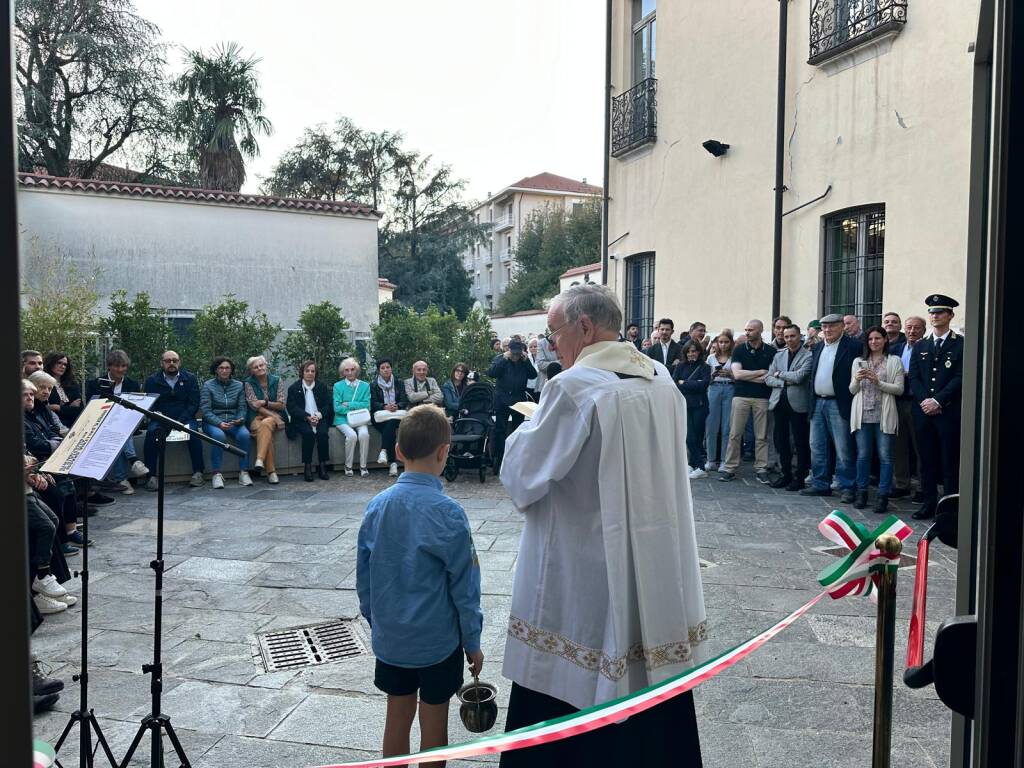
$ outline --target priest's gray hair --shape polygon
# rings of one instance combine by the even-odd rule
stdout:
[[[622,311],[615,293],[608,287],[590,283],[568,287],[552,300],[552,306],[559,306],[563,311],[566,321],[572,323],[585,315],[599,328],[608,331],[618,332],[622,325]]]

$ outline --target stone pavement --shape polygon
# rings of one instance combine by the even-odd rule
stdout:
[[[385,697],[372,686],[373,658],[363,657],[292,672],[267,673],[253,661],[251,639],[255,632],[359,614],[355,591],[356,533],[367,501],[389,482],[379,471],[366,480],[333,474],[328,482],[307,483],[288,477],[278,486],[231,487],[221,491],[174,486],[167,495],[163,705],[196,768],[315,765],[377,755],[382,734]],[[874,629],[873,606],[861,597],[822,602],[777,639],[695,693],[706,767],[712,768],[797,766],[863,768],[870,765]],[[761,486],[745,470],[732,484],[701,479],[692,483],[713,649],[716,653],[752,636],[816,594],[815,574],[830,561],[816,525],[837,499],[807,498]],[[119,761],[149,707],[149,677],[140,674],[151,652],[155,495],[142,491],[103,509],[91,520],[90,701]],[[447,488],[468,510],[483,571],[485,679],[497,682],[505,705],[510,683],[499,676],[513,572],[522,522],[497,480],[462,477]],[[904,768],[939,768],[948,764],[949,715],[929,689],[911,692],[896,682],[893,762]],[[48,617],[33,637],[33,650],[68,684],[56,711],[36,719],[37,735],[54,741],[78,702],[78,687],[70,681],[79,664],[80,610]],[[936,544],[930,565],[929,646],[939,621],[953,613],[955,565],[951,551]],[[900,572],[896,670],[904,660],[913,571],[905,568]],[[467,739],[454,704],[450,715],[452,743]],[[62,752],[65,765],[77,765],[77,734]],[[147,741],[131,765],[150,765]],[[872,527],[874,515],[850,512]],[[909,521],[910,504],[894,509]]]

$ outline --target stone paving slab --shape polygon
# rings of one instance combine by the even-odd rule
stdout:
[[[279,486],[228,487],[223,492],[172,485],[167,494],[163,709],[181,735],[193,765],[208,768],[314,765],[376,755],[380,747],[385,698],[373,685],[373,658],[363,657],[306,669],[267,673],[252,655],[254,633],[359,615],[355,586],[355,542],[367,501],[392,481],[376,471],[369,479],[339,477],[311,487],[297,478],[284,478]],[[870,765],[874,607],[863,599],[825,600],[766,647],[695,691],[705,762],[709,768],[776,768],[795,764],[794,757],[817,768],[858,768]],[[732,484],[703,479],[692,484],[711,635],[708,652],[719,653],[763,630],[817,593],[815,576],[830,560],[815,526],[839,500],[802,497],[760,486],[745,469]],[[149,680],[140,667],[150,660],[153,613],[154,494],[140,493],[104,508],[92,520],[90,628],[91,664],[90,701],[120,758],[150,705]],[[485,678],[499,685],[499,725],[503,721],[510,683],[499,675],[522,520],[498,482],[463,478],[446,488],[467,510],[482,568]],[[908,691],[896,682],[894,760],[904,768],[937,768],[948,763],[949,715],[930,690]],[[39,736],[55,740],[79,697],[70,677],[78,668],[79,611],[48,617],[33,639],[33,648],[69,685],[56,711],[35,720]],[[936,544],[931,563],[928,634],[954,609],[955,553]],[[899,579],[897,659],[904,653],[914,571],[903,569]],[[452,743],[467,739],[453,702],[450,714]],[[495,756],[450,763],[452,767],[495,763]],[[869,527],[878,523],[874,515],[846,510]],[[893,510],[905,514],[913,508],[904,503]]]

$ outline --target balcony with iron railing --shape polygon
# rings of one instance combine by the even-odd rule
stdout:
[[[901,31],[907,20],[908,0],[814,0],[811,6],[810,21],[810,47],[808,64],[816,65],[883,37],[893,37]]]
[[[496,231],[512,228],[514,225],[514,219],[512,213],[505,213],[495,217],[492,222],[493,226]]]
[[[503,249],[500,253],[500,259],[503,264],[511,263],[512,258],[512,253],[511,249]]]
[[[618,157],[640,147],[655,141],[657,136],[657,122],[656,99],[657,79],[647,78],[628,90],[612,99],[611,132],[611,156]]]

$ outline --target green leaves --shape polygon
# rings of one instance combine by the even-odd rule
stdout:
[[[151,304],[149,295],[144,292],[137,293],[132,301],[128,299],[126,291],[120,289],[111,296],[108,315],[100,320],[100,329],[109,339],[112,348],[125,350],[131,360],[128,375],[141,383],[148,375],[159,367],[160,356],[164,350],[176,348],[178,343],[173,328]]]
[[[203,378],[208,377],[208,366],[215,356],[228,356],[236,364],[236,377],[246,376],[245,365],[249,357],[267,353],[281,329],[279,325],[272,324],[264,312],[256,310],[250,311],[248,302],[227,294],[218,305],[207,305],[195,317],[189,329],[191,340],[187,343],[183,356],[187,367]]]
[[[352,353],[348,333],[350,325],[343,317],[341,308],[326,300],[318,304],[308,306],[299,317],[300,330],[289,333],[276,349],[276,354],[282,358],[287,367],[287,374],[299,376],[301,363],[310,359],[316,361],[318,370],[324,372],[332,372],[336,371],[340,361]]]

